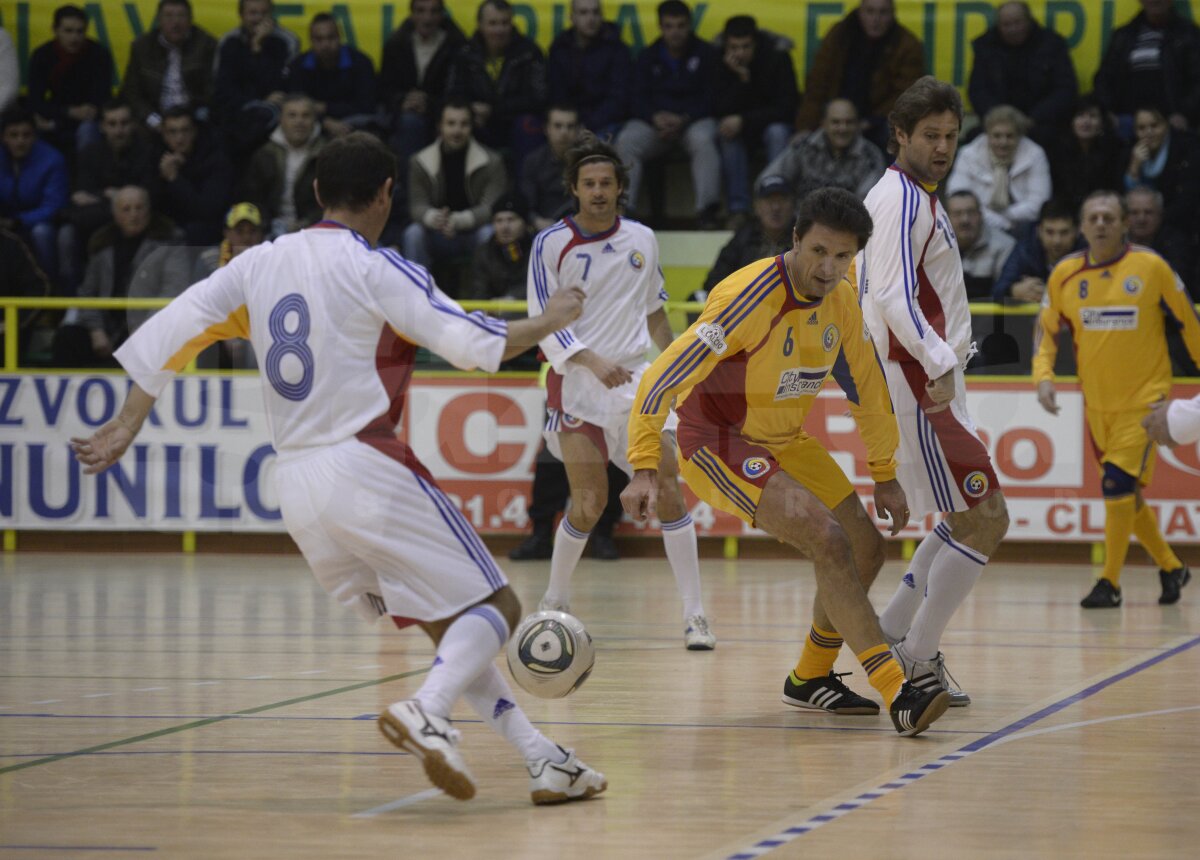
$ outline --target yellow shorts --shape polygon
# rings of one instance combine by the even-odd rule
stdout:
[[[842,470],[816,439],[807,435],[785,445],[760,445],[733,435],[721,434],[696,447],[689,446],[686,451],[681,444],[680,465],[681,475],[695,494],[714,508],[730,513],[753,526],[757,508],[768,479],[776,472],[782,470],[810,491],[831,510],[854,492],[853,487]]]
[[[1156,447],[1150,440],[1140,421],[1150,412],[1144,409],[1116,412],[1103,412],[1087,409],[1086,417],[1094,452],[1101,471],[1106,462],[1137,478],[1142,486],[1150,484],[1156,457]]]

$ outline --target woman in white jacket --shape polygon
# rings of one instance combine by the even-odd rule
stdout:
[[[989,111],[984,120],[985,133],[960,150],[947,185],[948,195],[960,190],[969,190],[975,193],[983,205],[985,223],[1019,238],[1027,225],[1036,221],[1041,205],[1051,197],[1052,190],[1049,163],[1044,150],[1025,135],[1031,125],[1029,119],[1013,106],[1001,105]]]

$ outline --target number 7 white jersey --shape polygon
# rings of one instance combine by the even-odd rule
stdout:
[[[245,251],[206,280],[197,283],[140,327],[115,354],[137,385],[156,398],[171,378],[205,347],[219,338],[244,337],[251,339],[261,369],[265,406],[274,447],[280,455],[338,443],[365,432],[393,434],[401,413],[417,347],[425,347],[462,369],[497,370],[505,348],[508,324],[478,312],[469,314],[437,288],[427,271],[390,250],[373,250],[362,236],[331,221]]]

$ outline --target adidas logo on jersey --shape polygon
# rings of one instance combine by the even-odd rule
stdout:
[[[810,316],[807,321],[807,325],[818,325],[819,323],[816,311],[814,311]]]
[[[611,243],[606,243],[602,251],[602,253],[606,254],[611,253],[616,253],[616,249],[614,247]]]

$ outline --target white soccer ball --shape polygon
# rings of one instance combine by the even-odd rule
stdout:
[[[507,658],[510,671],[519,686],[533,695],[543,698],[558,698],[566,696],[582,685],[592,671],[595,655],[592,638],[580,620],[564,612],[545,610],[531,614],[521,621],[507,645]]]

